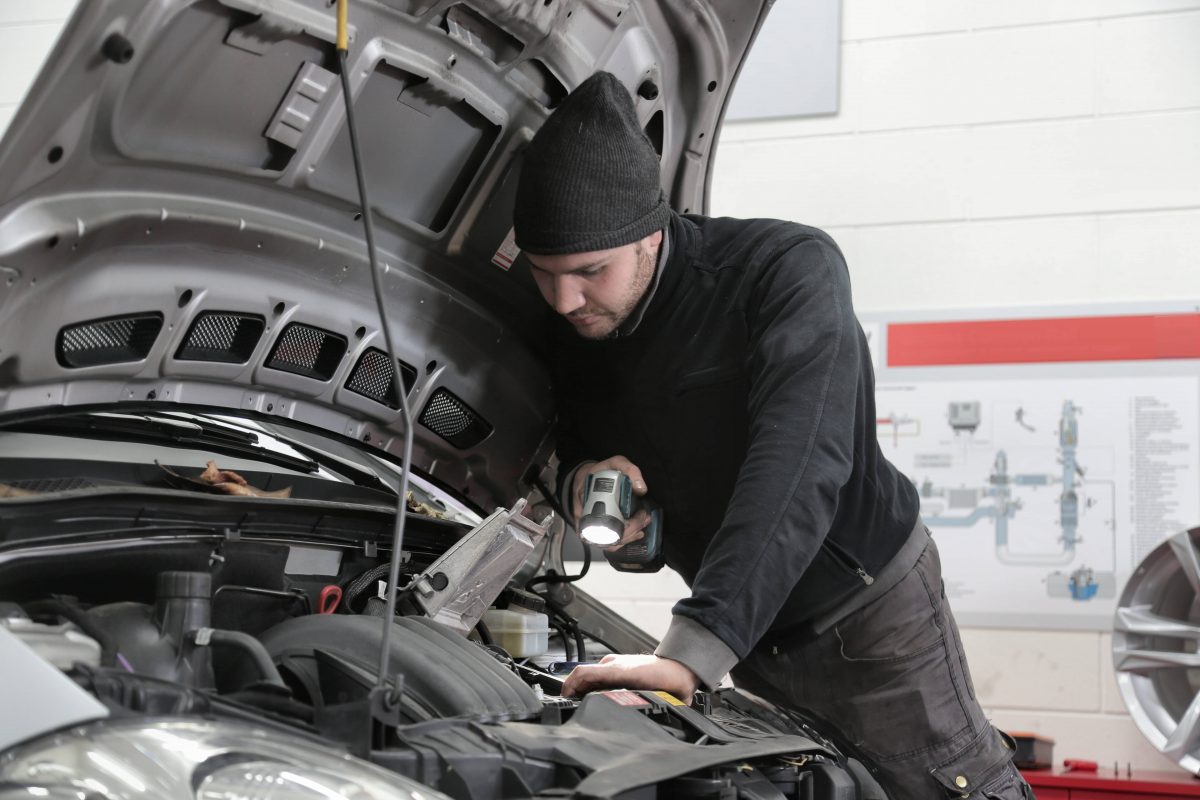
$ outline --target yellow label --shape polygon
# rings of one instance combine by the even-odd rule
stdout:
[[[652,693],[654,694],[673,706],[685,706],[685,703],[668,692],[662,691],[657,691]]]
[[[349,0],[338,0],[336,20],[336,27],[337,37],[336,48],[343,51],[348,51],[348,10]]]

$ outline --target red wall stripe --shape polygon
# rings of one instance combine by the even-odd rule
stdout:
[[[1200,313],[1154,315],[1029,319],[889,324],[887,334],[887,363],[889,367],[967,365],[981,364],[1123,361],[1170,359],[1200,359]]]

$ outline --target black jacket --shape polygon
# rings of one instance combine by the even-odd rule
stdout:
[[[639,326],[629,336],[597,342],[581,339],[561,317],[555,321],[553,362],[560,416],[559,458],[567,469],[583,460],[623,454],[642,469],[651,496],[664,507],[665,560],[686,579],[693,593],[673,610],[693,620],[721,639],[741,660],[768,630],[776,634],[830,610],[860,587],[896,553],[914,526],[919,503],[914,486],[885,459],[877,445],[873,373],[866,339],[853,312],[848,272],[840,250],[824,232],[787,221],[672,216],[669,247],[658,287]]]

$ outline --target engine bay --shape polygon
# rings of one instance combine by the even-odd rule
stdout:
[[[102,703],[116,720],[186,718],[229,720],[319,738],[345,751],[457,798],[568,796],[650,798],[855,798],[869,795],[871,780],[860,764],[845,757],[805,719],[730,688],[685,699],[650,691],[617,690],[570,699],[560,695],[569,668],[613,651],[611,644],[583,629],[562,603],[562,582],[517,579],[542,528],[528,517],[523,501],[472,528],[417,516],[402,559],[399,610],[389,633],[387,679],[379,682],[387,552],[364,537],[353,545],[329,533],[354,528],[354,520],[326,507],[326,517],[299,538],[274,502],[205,498],[204,517],[176,506],[170,515],[153,509],[147,498],[126,497],[89,516],[92,500],[55,503],[54,518],[75,520],[76,529],[65,535],[23,542],[21,532],[41,526],[32,501],[9,519],[7,540],[0,548],[0,624]],[[508,653],[487,630],[481,604],[489,611],[549,612],[546,651],[531,656]],[[120,534],[118,507],[141,509],[135,524]],[[223,503],[236,508],[241,524],[222,524]],[[359,508],[346,512],[362,521],[372,512]]]

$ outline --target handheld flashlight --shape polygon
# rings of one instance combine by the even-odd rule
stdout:
[[[605,470],[588,475],[584,489],[583,512],[578,527],[582,541],[606,548],[617,543],[623,535],[626,521],[639,509],[645,509],[651,516],[650,522],[643,530],[643,539],[628,544],[613,552],[604,551],[605,558],[618,570],[632,572],[656,572],[663,566],[661,530],[662,526],[662,509],[647,499],[636,497],[632,491],[632,483],[626,475],[618,470]]]
[[[580,537],[586,542],[600,546],[612,546],[623,536],[625,522],[632,512],[632,484],[620,470],[609,469],[588,475],[584,489],[583,514],[579,522]]]

